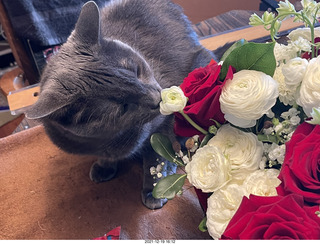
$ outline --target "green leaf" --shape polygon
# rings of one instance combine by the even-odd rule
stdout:
[[[226,51],[221,58],[221,61],[224,61],[231,52],[235,49],[247,43],[249,43],[244,39],[242,39],[236,42],[228,49]]]
[[[258,136],[258,140],[263,142],[267,142],[279,144],[280,141],[279,140],[277,136],[275,135],[271,135],[259,134]]]
[[[176,194],[181,190],[184,184],[185,180],[187,176],[186,174],[180,175],[182,174],[174,174],[166,177],[162,179],[158,182],[154,188],[152,193],[153,197],[158,199],[162,198],[173,199]]]
[[[150,142],[152,147],[156,153],[157,153],[164,158],[171,162],[175,163],[180,166],[184,166],[184,164],[180,158],[177,158],[175,153],[172,147],[172,144],[168,137],[159,133],[158,133],[151,135]]]
[[[229,66],[233,66],[236,70],[237,73],[241,70],[252,70],[261,71],[268,75],[273,76],[276,66],[276,62],[274,54],[274,47],[275,43],[257,43],[249,42],[235,49],[228,55],[223,63],[220,77],[222,80],[225,79]]]
[[[206,225],[207,219],[207,217],[205,216],[200,223],[198,227],[201,232],[207,232],[207,230],[208,230]]]

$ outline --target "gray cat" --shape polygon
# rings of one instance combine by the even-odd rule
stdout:
[[[74,30],[59,52],[47,65],[43,72],[40,84],[41,90],[39,99],[26,113],[28,118],[35,119],[41,119],[47,133],[53,142],[62,149],[71,153],[97,155],[100,159],[91,167],[90,178],[95,182],[102,182],[110,179],[115,176],[117,168],[117,162],[138,155],[142,155],[144,167],[144,178],[142,194],[142,201],[150,209],[160,208],[166,203],[166,199],[154,199],[151,194],[155,180],[150,174],[150,167],[156,165],[158,156],[151,147],[149,141],[152,134],[157,132],[165,134],[174,140],[173,116],[162,116],[159,112],[160,93],[161,89],[180,84],[183,80],[194,68],[207,65],[214,55],[200,45],[196,35],[181,8],[168,0],[115,0],[108,3],[100,11],[94,2],[89,2],[84,5]]]

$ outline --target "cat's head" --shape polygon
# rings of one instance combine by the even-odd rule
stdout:
[[[117,154],[126,147],[126,151],[134,150],[138,143],[146,137],[145,133],[151,121],[158,117],[159,113],[160,92],[161,88],[155,79],[151,69],[141,55],[127,45],[117,40],[110,40],[102,38],[100,34],[100,21],[99,10],[95,2],[88,2],[82,9],[74,31],[62,47],[57,55],[50,60],[43,72],[41,80],[41,90],[39,99],[26,113],[27,118],[42,120],[51,139],[59,146],[69,152],[96,154],[102,156],[107,156],[111,153]],[[111,149],[112,145],[117,146],[119,149]],[[107,146],[109,151],[105,152]]]

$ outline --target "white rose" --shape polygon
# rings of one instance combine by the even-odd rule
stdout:
[[[263,170],[258,170],[248,175],[243,184],[243,185],[245,189],[248,194],[252,194],[260,196],[276,196],[277,194],[276,187],[278,187],[281,182],[278,178],[279,172],[279,170],[273,169],[267,169]]]
[[[236,126],[247,128],[255,126],[256,120],[262,117],[263,115],[268,113],[271,108],[275,105],[278,94],[278,83],[271,77],[262,72],[253,70],[242,70],[234,74],[233,80],[227,80],[223,88],[219,99],[221,107],[221,111],[225,114],[225,119]]]
[[[314,59],[310,60],[304,77],[300,88],[299,97],[297,100],[297,104],[301,106],[306,114],[306,115],[310,117],[311,116],[312,108],[315,107],[319,107],[320,101],[320,56],[316,57],[318,58],[312,58]]]
[[[310,28],[304,27],[306,28],[298,28],[292,31],[288,34],[288,38],[292,41],[295,41],[299,39],[299,37],[301,37],[309,41],[311,41],[311,33]],[[318,37],[320,37],[320,28],[318,27],[314,29],[315,38]]]
[[[244,195],[246,195],[246,192],[244,188],[237,184],[229,184],[224,187],[218,190],[211,195],[208,200],[208,208],[206,213],[207,219],[206,223],[208,230],[209,234],[215,239],[219,239],[225,230],[228,224],[239,207],[240,204]]]
[[[308,61],[299,57],[297,57],[295,58],[290,60],[285,64],[284,64],[282,68],[282,72],[285,78],[286,85],[291,86],[297,86],[301,83],[306,71],[308,65]]]
[[[187,102],[187,98],[184,94],[180,87],[175,86],[171,86],[173,87],[163,89],[161,92],[161,97],[162,101],[160,103],[160,110],[161,114],[165,115],[169,115],[175,112],[177,112],[181,111],[185,107]]]
[[[189,182],[197,188],[202,190],[204,192],[213,192],[225,185],[225,184],[231,180],[231,171],[230,164],[227,159],[221,151],[217,147],[210,145],[205,145],[205,146],[197,150],[191,161],[187,164],[185,168]]]
[[[208,141],[207,145],[212,145],[220,149],[223,153],[228,159],[230,163],[231,167],[231,173],[233,179],[242,180],[247,176],[249,172],[253,172],[259,168],[259,164],[261,161],[263,153],[263,143],[257,139],[256,135],[252,133],[247,133],[240,130],[231,126],[230,124],[226,124],[219,128],[216,135]]]

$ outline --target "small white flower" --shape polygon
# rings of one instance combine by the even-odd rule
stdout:
[[[151,175],[155,175],[157,172],[156,173],[156,169],[153,165],[150,169],[150,173]]]
[[[317,125],[315,124],[320,124],[320,107],[316,108],[313,107],[312,110],[311,114],[312,120],[306,121],[307,122],[311,124]]]
[[[161,172],[163,168],[163,165],[162,164],[158,164],[156,168],[156,172]]]
[[[225,114],[225,119],[235,125],[243,128],[247,128],[255,126],[256,120],[262,117],[263,115],[268,113],[271,108],[275,105],[278,94],[278,83],[271,77],[262,72],[253,70],[242,70],[236,73],[235,73],[232,80],[227,80],[223,88],[219,99],[222,112]]]
[[[157,173],[157,178],[161,178],[162,177],[162,173]]]
[[[290,108],[288,111],[284,112],[281,114],[281,118],[286,119],[284,120],[288,120],[292,117],[297,116],[300,112],[295,108]]]
[[[272,144],[267,143],[263,143],[263,150],[266,154],[267,153],[271,150],[272,150]]]
[[[249,25],[256,26],[263,25],[264,23],[264,22],[260,16],[258,16],[255,12],[254,15],[253,13],[249,19]]]
[[[301,37],[298,37],[298,39],[294,41],[291,42],[292,45],[296,48],[297,52],[303,51],[306,52],[310,52],[311,50],[311,43],[307,40]]]
[[[295,126],[298,125],[300,125],[298,124],[302,121],[301,120],[299,116],[294,116],[290,118],[290,121],[291,125]]]
[[[270,160],[275,161],[277,160],[280,164],[281,163],[284,161],[285,153],[285,145],[278,146],[279,145],[273,144],[277,146],[276,147],[272,150],[270,151],[268,155]]]
[[[286,120],[289,120],[290,116],[290,114],[287,110],[286,112],[284,112],[279,116],[282,118]]]
[[[171,86],[173,87],[163,89],[161,92],[161,97],[162,101],[160,103],[160,110],[161,114],[165,115],[169,115],[175,112],[177,112],[182,111],[184,107],[185,107],[187,102],[187,98],[184,94],[180,87],[175,86]]]
[[[291,108],[287,111],[289,112],[291,117],[294,116],[298,115],[298,114],[301,112],[296,109],[297,108],[292,107],[294,108]]]
[[[284,1],[280,1],[279,4],[279,8],[278,6],[277,10],[279,14],[291,12],[291,13],[295,13],[295,8],[293,4],[292,4],[287,0],[285,0],[285,3]]]

